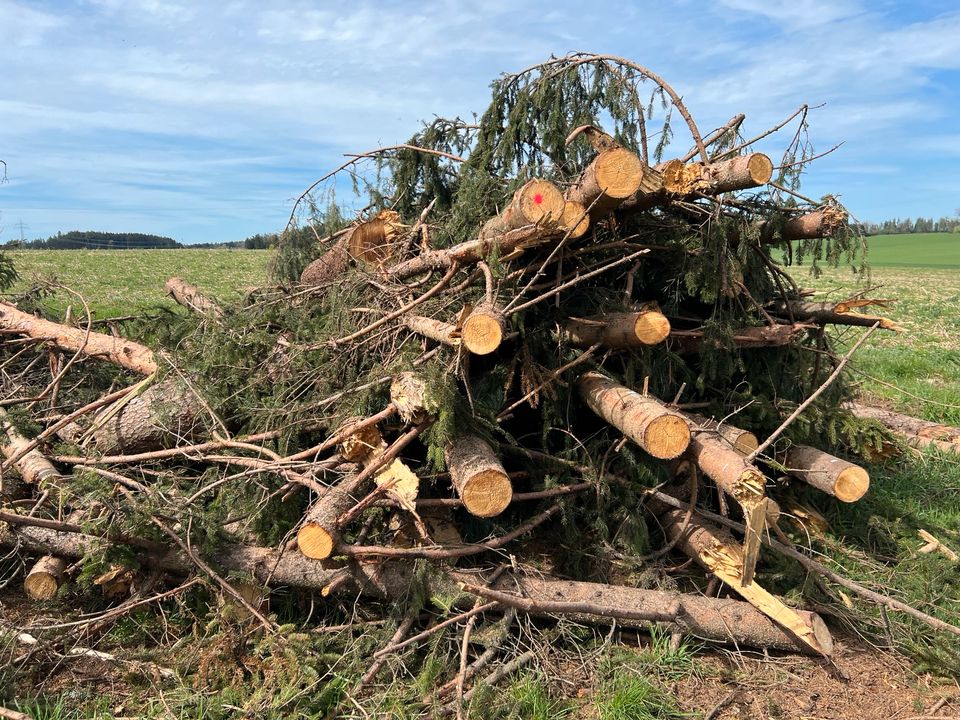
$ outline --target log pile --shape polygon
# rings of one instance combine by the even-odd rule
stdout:
[[[546,136],[528,152],[502,159],[501,129],[488,111],[479,127],[448,123],[459,144],[419,136],[415,142],[356,158],[377,158],[393,178],[364,217],[321,236],[294,283],[263,288],[231,306],[174,277],[166,288],[185,307],[175,326],[144,343],[45,318],[9,304],[0,307],[0,324],[6,357],[4,430],[0,543],[37,562],[23,580],[32,597],[54,597],[74,568],[122,545],[133,567],[177,577],[195,573],[212,577],[268,628],[272,623],[223,578],[320,594],[320,602],[402,600],[415,585],[451,595],[457,608],[482,598],[495,610],[645,628],[655,624],[713,642],[831,655],[831,633],[818,614],[789,604],[764,587],[762,543],[779,529],[778,477],[849,504],[868,492],[868,471],[818,446],[826,436],[816,424],[851,420],[850,396],[824,326],[845,322],[898,331],[894,323],[850,311],[868,302],[816,306],[792,283],[769,250],[772,242],[854,242],[839,205],[807,206],[769,183],[776,163],[736,134],[740,124],[704,136],[687,120],[698,156],[653,163],[643,136],[582,126],[551,150],[555,164],[539,163]],[[690,114],[662,81],[626,61],[578,55],[508,79],[525,90],[508,101],[520,105],[554,82],[581,82],[587,67],[654,81],[684,119]],[[659,557],[688,555],[702,570],[683,580],[692,593],[640,588],[618,568],[618,556],[650,552],[651,567],[666,580]],[[68,400],[62,369],[45,376],[34,359],[54,352],[75,358],[66,376],[77,397]],[[647,547],[623,547],[612,528],[628,519],[646,527]],[[730,592],[704,597],[697,583],[716,577]],[[712,523],[702,513],[717,511],[744,529],[736,533]],[[780,424],[798,409],[815,416],[815,423]],[[54,384],[61,388],[56,415],[45,402]],[[497,569],[503,549],[515,559],[508,571]],[[88,515],[96,491],[107,510]],[[515,105],[511,118],[534,109]]]

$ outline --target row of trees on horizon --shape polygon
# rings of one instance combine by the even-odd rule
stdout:
[[[2,247],[29,249],[108,249],[112,250],[135,249],[199,249],[222,248],[256,250],[277,247],[281,233],[259,233],[238,241],[214,243],[200,243],[182,244],[169,237],[140,233],[115,233],[95,231],[71,231],[66,233],[59,232],[45,239],[7,241]],[[862,222],[857,226],[866,235],[907,234],[945,232],[960,233],[960,210],[956,216],[937,219],[923,217],[886,220],[880,223]]]

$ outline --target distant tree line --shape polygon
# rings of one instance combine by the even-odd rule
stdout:
[[[71,231],[66,233],[60,232],[46,239],[39,239],[28,241],[13,241],[7,244],[30,249],[173,249],[183,247],[180,243],[168,237],[139,233],[113,233],[98,231]]]
[[[867,235],[903,234],[918,233],[949,232],[960,232],[960,212],[955,217],[942,217],[938,219],[919,217],[915,219],[907,218],[886,220],[880,223],[865,222],[860,224],[861,230]]]

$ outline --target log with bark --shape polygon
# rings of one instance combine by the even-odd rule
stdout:
[[[571,202],[578,203],[589,210],[590,217],[595,219],[607,214],[636,193],[647,182],[650,171],[633,151],[620,147],[612,147],[600,152],[581,174],[575,185],[566,192],[566,199]]]
[[[854,502],[862,498],[869,488],[870,481],[869,474],[861,467],[813,447],[802,445],[793,445],[780,455],[779,461],[788,474],[844,502]]]
[[[683,454],[690,442],[690,431],[686,421],[681,415],[668,409],[658,400],[649,396],[644,396],[618,384],[599,373],[591,371],[583,374],[578,381],[580,395],[591,410],[622,432],[653,457],[661,459],[671,459]]]
[[[512,482],[493,449],[485,440],[475,435],[460,435],[445,450],[445,459],[450,473],[452,485],[470,513],[479,517],[493,517],[503,512],[510,504],[513,494]]]
[[[648,303],[640,311],[634,312],[610,313],[588,318],[570,318],[564,326],[564,340],[578,347],[590,347],[597,344],[607,348],[616,349],[654,345],[664,341],[670,333],[670,322],[659,310],[655,303]]]
[[[142,375],[150,375],[157,371],[158,367],[153,351],[141,344],[125,339],[52,322],[21,311],[9,304],[0,303],[0,331],[17,333],[65,351],[79,353],[85,356],[103,359]]]
[[[813,302],[798,300],[787,303],[788,311],[797,319],[823,325],[828,324],[870,327],[879,322],[879,328],[897,332],[901,332],[905,329],[888,318],[852,311],[857,308],[872,306],[887,307],[887,301],[877,300],[854,299],[837,303],[829,302]]]
[[[662,623],[666,628],[710,642],[764,648],[794,650],[798,647],[790,634],[745,602],[669,592],[513,574],[502,575],[491,587],[496,591],[516,594],[533,602],[524,612],[538,616],[564,615],[583,622],[648,628],[651,621],[630,619],[639,615],[674,616]],[[248,575],[265,584],[322,590],[331,586],[338,592],[354,593],[358,590],[368,596],[389,599],[405,597],[414,583],[414,565],[400,562],[350,564],[346,565],[318,563],[297,553],[281,552],[271,548],[240,545],[223,545],[218,549],[217,560],[222,570]],[[0,530],[0,546],[10,547],[16,545],[36,554],[52,554],[69,558],[80,558],[103,543],[99,537],[45,528],[19,525]],[[143,556],[143,561],[159,569],[182,574],[192,573],[195,567],[191,559],[178,549],[163,554]],[[448,574],[452,581],[472,586],[483,580],[474,573],[453,572]],[[819,617],[811,613],[805,617],[825,644],[830,634]],[[351,583],[333,585],[345,572]],[[549,609],[538,609],[537,604],[546,605]],[[565,607],[548,604],[565,603]]]
[[[0,424],[4,436],[0,438],[0,452],[7,458],[16,458],[14,465],[26,483],[42,485],[47,482],[61,479],[61,475],[51,462],[37,447],[27,450],[33,443],[19,431],[11,421],[5,409],[0,408]]]
[[[960,453],[960,428],[924,420],[892,411],[883,408],[867,406],[860,403],[851,403],[846,406],[857,417],[876,421],[890,430],[913,447],[920,448],[932,446],[948,452]]]
[[[805,332],[817,327],[812,324],[796,323],[737,328],[728,339],[736,347],[742,349],[781,347],[795,343]],[[724,340],[706,341],[704,331],[672,329],[669,334],[668,345],[680,354],[690,354],[703,352],[705,346],[719,349],[724,347]]]

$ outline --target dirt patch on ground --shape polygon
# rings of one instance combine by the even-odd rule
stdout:
[[[839,642],[836,649],[835,666],[798,656],[766,657],[727,653],[717,653],[697,658],[699,672],[675,684],[673,690],[682,708],[688,712],[713,713],[712,720],[902,720],[931,712],[935,707],[944,718],[955,716],[957,688],[946,681],[912,673],[908,661],[894,654],[879,651],[855,642]],[[952,699],[945,703],[939,703],[943,697]]]

